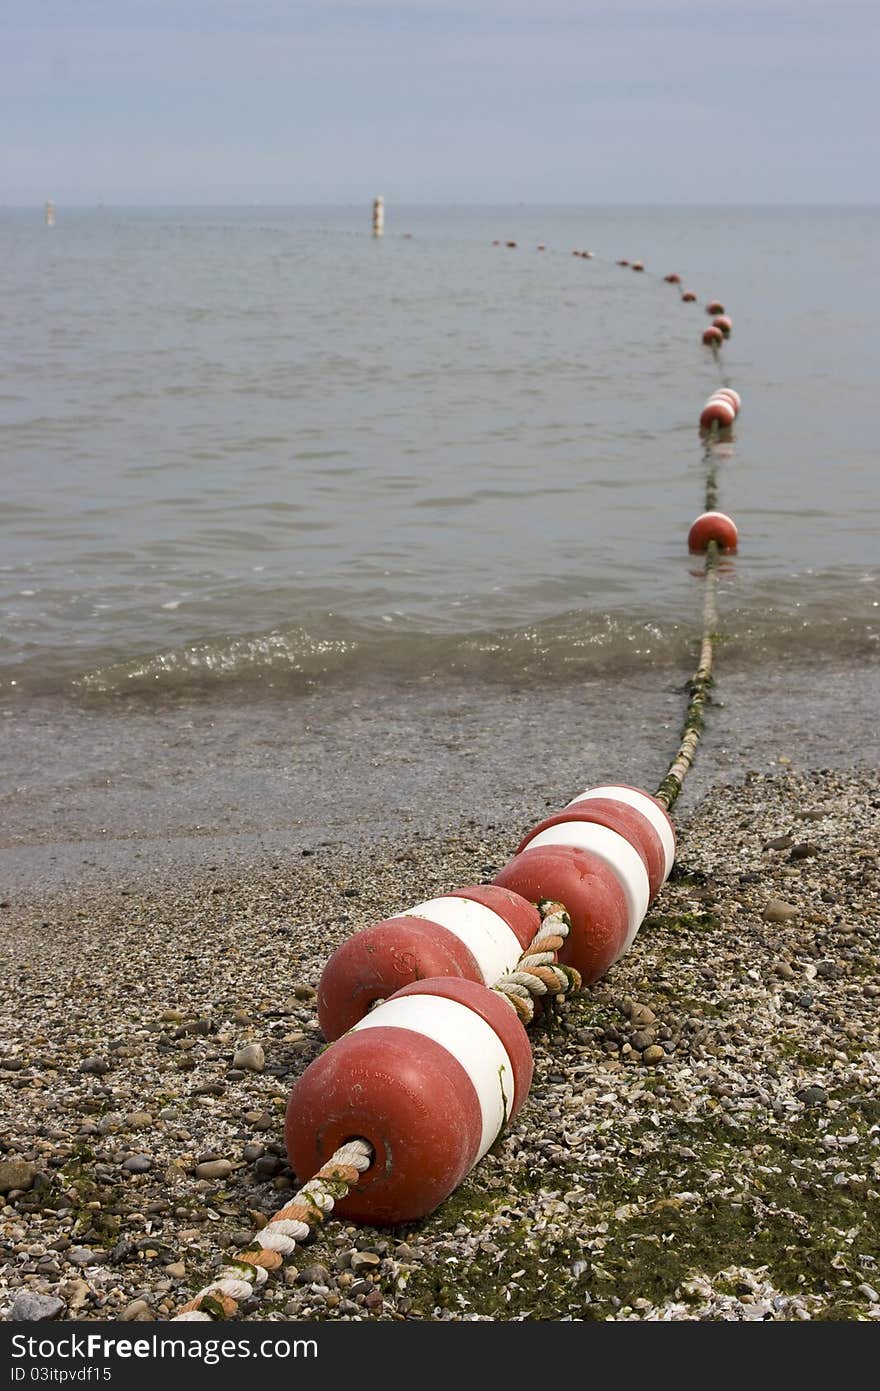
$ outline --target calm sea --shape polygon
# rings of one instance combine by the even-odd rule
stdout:
[[[60,210],[50,231],[37,210],[0,210],[0,407],[4,441],[0,522],[0,692],[8,703],[42,693],[91,703],[135,692],[286,695],[380,675],[405,679],[446,672],[472,682],[547,680],[688,664],[701,597],[684,538],[702,503],[703,458],[695,422],[719,371],[700,341],[707,298],[720,298],[735,322],[723,369],[744,398],[733,450],[721,463],[720,503],[740,524],[741,553],[720,597],[729,670],[763,662],[876,659],[880,629],[880,483],[877,456],[878,209],[408,208],[389,205],[385,240],[370,238],[370,209]],[[699,301],[685,306],[662,275],[675,269]],[[644,260],[644,276],[615,266],[617,257]],[[573,259],[572,248],[592,248],[595,260]]]

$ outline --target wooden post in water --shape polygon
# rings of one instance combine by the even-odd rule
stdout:
[[[47,227],[54,227],[55,223],[55,206],[53,200],[47,200],[45,207],[45,223]]]
[[[372,233],[375,238],[381,238],[384,233],[384,198],[380,195],[374,199],[373,206]]]

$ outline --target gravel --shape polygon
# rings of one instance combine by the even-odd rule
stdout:
[[[315,1243],[268,1283],[247,1314],[253,1319],[579,1319],[716,1320],[879,1319],[880,1047],[878,1040],[878,862],[880,799],[873,773],[857,771],[751,777],[713,790],[680,829],[679,862],[629,955],[599,984],[565,1006],[552,1031],[534,1032],[535,1082],[528,1106],[455,1195],[426,1221],[392,1232],[331,1221]],[[510,854],[520,828],[464,823],[445,836],[379,840],[354,854],[323,845],[252,872],[212,871],[133,890],[124,882],[67,896],[5,900],[0,1007],[0,1317],[86,1320],[167,1318],[289,1197],[294,1185],[283,1146],[283,1111],[291,1083],[323,1047],[315,1015],[315,987],[329,953],[356,928],[455,885],[489,878]],[[808,820],[810,842],[796,842],[790,827]]]

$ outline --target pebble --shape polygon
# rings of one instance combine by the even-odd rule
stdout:
[[[652,1044],[643,1051],[642,1056],[643,1062],[649,1065],[658,1063],[666,1057],[666,1052],[662,1047],[656,1044]]]
[[[234,1055],[232,1064],[232,1068],[259,1073],[263,1072],[265,1067],[265,1055],[262,1046],[258,1043],[249,1043],[237,1049]]]
[[[110,1064],[108,1060],[101,1056],[93,1056],[86,1059],[80,1066],[80,1071],[87,1074],[102,1075],[107,1073],[110,1069]]]
[[[374,1269],[381,1264],[381,1259],[377,1254],[367,1251],[355,1251],[350,1258],[350,1267],[352,1271],[356,1273],[363,1270]]]
[[[762,915],[764,922],[781,923],[792,920],[798,916],[799,909],[793,905],[778,899],[770,899],[764,909]]]
[[[208,1180],[220,1180],[228,1178],[234,1169],[231,1161],[224,1159],[216,1159],[197,1164],[195,1172],[197,1178]]]
[[[13,1161],[0,1161],[0,1193],[6,1193],[15,1190],[30,1190],[36,1178],[38,1172],[36,1166],[28,1162],[11,1160]]]
[[[35,1322],[55,1319],[65,1308],[64,1302],[58,1297],[46,1295],[28,1290],[19,1290],[15,1296],[7,1316],[10,1321]]]
[[[828,1100],[828,1093],[824,1088],[818,1085],[811,1085],[796,1091],[797,1099],[807,1106],[817,1106],[826,1104]]]
[[[123,1161],[122,1168],[131,1173],[140,1174],[148,1172],[152,1168],[153,1162],[150,1156],[143,1154],[135,1154]]]
[[[102,1263],[104,1254],[95,1251],[88,1247],[80,1246],[73,1246],[66,1254],[66,1259],[72,1264],[81,1267]]]
[[[138,1298],[129,1304],[118,1316],[119,1320],[124,1322],[137,1321],[154,1321],[155,1317],[148,1302],[142,1298]]]

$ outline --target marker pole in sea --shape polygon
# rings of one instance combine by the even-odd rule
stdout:
[[[374,238],[381,238],[384,233],[384,198],[380,195],[375,198],[373,203],[372,226],[372,230]]]
[[[55,223],[55,205],[53,201],[47,200],[45,207],[45,223],[47,227],[54,227]]]

